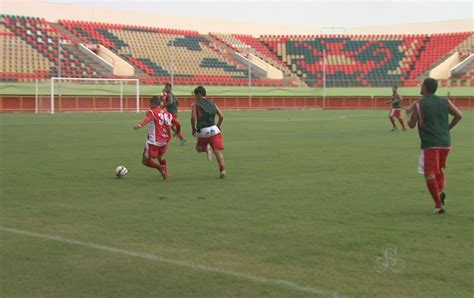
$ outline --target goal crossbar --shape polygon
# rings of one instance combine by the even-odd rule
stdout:
[[[135,96],[136,94],[136,112],[139,113],[140,111],[140,83],[138,79],[117,79],[95,78],[78,78],[56,77],[51,77],[50,90],[50,113],[53,114],[55,113],[55,82],[68,81],[89,81],[93,82],[102,81],[116,82],[120,82],[120,112],[123,112],[123,82],[135,82],[136,91]],[[38,90],[35,91],[38,93]]]

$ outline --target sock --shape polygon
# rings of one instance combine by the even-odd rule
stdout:
[[[176,122],[174,125],[175,128],[174,131],[177,135],[180,140],[183,140],[184,138],[181,132],[181,127],[180,123]]]
[[[155,163],[153,160],[154,159],[149,158],[145,160],[145,165],[149,167],[157,169],[161,171],[161,167],[160,165]]]
[[[441,208],[441,199],[440,199],[438,183],[437,183],[436,179],[427,179],[426,182],[428,188],[435,203],[435,207],[437,208]]]
[[[166,159],[162,159],[160,162],[161,167],[162,171],[163,174],[163,171],[166,175],[167,171],[167,164]]]
[[[160,171],[164,178],[167,177],[167,163],[165,159],[162,159],[159,161],[161,166],[161,170]]]
[[[219,165],[219,168],[220,172],[223,172],[225,169],[224,165]]]
[[[390,120],[394,128],[397,128],[395,121],[394,121],[393,117],[389,117]]]
[[[445,176],[444,172],[440,171],[440,173],[436,175],[436,178],[439,189],[439,191],[444,191],[445,189]]]
[[[400,122],[403,129],[405,129],[406,128],[404,123],[403,119],[399,119],[399,123]]]

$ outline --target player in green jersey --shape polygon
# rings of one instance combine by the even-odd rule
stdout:
[[[386,102],[391,103],[392,107],[390,112],[389,114],[389,118],[393,126],[392,131],[396,131],[398,129],[395,120],[396,117],[398,119],[404,131],[406,130],[405,123],[404,123],[401,111],[401,103],[403,99],[399,94],[398,91],[398,87],[393,85],[392,90],[392,97],[391,101]]]
[[[166,108],[168,112],[172,114],[173,118],[177,120],[178,118],[178,107],[179,103],[177,97],[173,94],[172,90],[172,86],[170,83],[166,83],[164,88],[163,91],[162,99],[164,107]],[[180,140],[181,147],[185,144],[186,140],[183,135],[182,132],[177,133],[177,130],[181,130],[179,129],[181,128],[173,127],[174,134],[177,135]]]
[[[210,148],[212,148],[219,166],[220,178],[225,178],[226,173],[225,169],[223,152],[224,148],[224,140],[220,129],[224,119],[223,113],[212,100],[206,98],[206,91],[204,87],[198,86],[194,91],[195,101],[192,105],[191,126],[192,124],[192,135],[197,137],[198,140],[196,146],[196,150],[199,152],[208,152],[208,156],[210,153]],[[217,125],[215,121],[216,114],[218,118]]]
[[[428,189],[435,203],[434,213],[440,214],[445,212],[444,206],[446,197],[445,188],[445,172],[447,157],[451,149],[451,145],[450,130],[462,119],[462,112],[448,99],[442,98],[435,95],[438,86],[437,81],[431,78],[428,78],[423,81],[421,88],[421,92],[422,97],[410,106],[407,110],[409,127],[414,128],[418,125],[419,136],[421,141],[421,152],[419,164],[419,172],[425,176]],[[453,119],[449,122],[449,115],[453,115]]]

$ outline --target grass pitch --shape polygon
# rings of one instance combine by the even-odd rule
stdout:
[[[433,206],[422,177],[416,173],[419,152],[417,131],[391,133],[386,111],[251,111],[247,112],[225,112],[224,132],[227,179],[219,181],[217,166],[195,152],[188,123],[189,113],[180,113],[188,143],[182,148],[174,138],[167,154],[170,179],[163,182],[156,171],[142,166],[140,161],[147,130],[133,131],[132,126],[144,114],[114,113],[38,115],[1,114],[1,192],[0,227],[61,237],[53,240],[0,230],[0,296],[5,297],[297,297],[328,296],[379,297],[471,297],[474,292],[474,235],[473,173],[474,169],[473,112],[465,112],[465,117],[452,133],[454,148],[448,160],[447,178],[448,192],[447,215],[431,215]],[[100,245],[181,262],[169,263],[92,246]],[[119,180],[114,177],[114,168],[121,163],[129,168],[129,177]],[[195,265],[203,265],[221,270],[209,271]],[[85,246],[64,239],[80,240]],[[237,276],[228,272],[246,274]]]

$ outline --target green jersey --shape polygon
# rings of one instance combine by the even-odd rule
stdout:
[[[178,106],[179,104],[177,99],[175,95],[171,92],[165,95],[166,96],[165,101],[168,100],[168,95],[170,99],[170,101],[169,102],[165,102],[167,111],[173,115],[177,114],[178,110]]]
[[[401,107],[401,101],[398,101],[400,97],[397,95],[393,95],[392,98],[392,108],[395,109],[400,109]]]
[[[421,149],[437,147],[450,147],[451,144],[449,128],[448,106],[448,102],[446,99],[433,95],[423,96],[418,102],[417,107],[419,110],[418,128],[421,141]]]
[[[204,99],[200,99],[196,101],[196,105],[201,108],[201,113],[198,113],[197,124],[197,129],[198,131],[205,127],[209,127],[215,125],[215,117],[217,112],[217,108],[213,101],[208,100]]]

